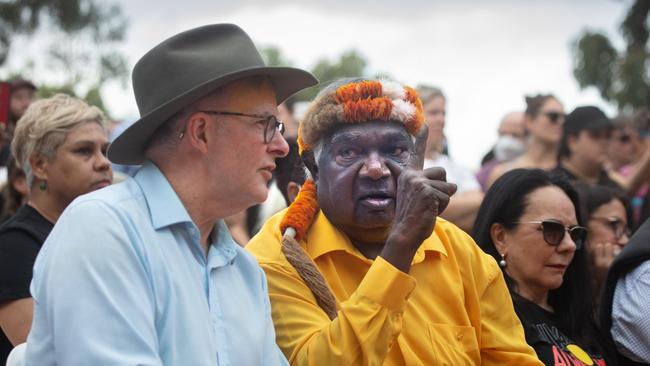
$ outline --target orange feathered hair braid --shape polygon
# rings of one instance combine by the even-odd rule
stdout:
[[[316,187],[312,179],[307,179],[303,185],[298,195],[294,201],[289,207],[280,224],[280,229],[283,234],[282,243],[282,251],[288,261],[296,270],[300,276],[312,292],[318,304],[328,316],[332,320],[337,317],[337,311],[336,300],[327,283],[313,261],[298,242],[305,236],[319,209],[316,194]],[[294,229],[294,233],[287,229]]]

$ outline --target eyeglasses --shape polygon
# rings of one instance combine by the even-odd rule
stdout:
[[[623,237],[623,235],[627,235],[629,237],[631,233],[625,222],[621,219],[617,217],[590,217],[590,220],[594,220],[599,221],[609,226],[609,227],[614,233],[617,240]]]
[[[237,116],[254,118],[258,118],[257,122],[258,121],[265,121],[264,134],[263,132],[264,139],[264,143],[266,144],[270,143],[275,135],[276,129],[283,136],[285,129],[284,123],[277,119],[277,117],[273,115],[267,115],[249,114],[236,112],[218,111],[200,111],[198,112],[214,115]]]
[[[538,230],[542,231],[544,240],[548,244],[552,246],[559,246],[564,238],[566,232],[568,232],[575,245],[577,250],[581,249],[586,238],[587,232],[587,228],[578,225],[567,227],[557,221],[547,220],[541,221],[534,221],[514,222],[514,224],[535,224],[539,225]]]
[[[561,121],[560,120],[564,121],[566,115],[565,114],[561,112],[547,111],[541,111],[540,114],[547,116],[552,123],[558,123]]]

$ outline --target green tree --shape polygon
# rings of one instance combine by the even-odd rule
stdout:
[[[313,99],[321,88],[327,85],[334,80],[347,77],[361,77],[365,76],[367,62],[365,58],[355,50],[350,50],[343,53],[338,60],[333,62],[326,58],[321,58],[310,71],[312,72],[321,83],[317,86],[304,90],[296,95],[296,100],[308,101]]]
[[[0,1],[0,65],[5,64],[9,59],[21,61],[23,65],[11,72],[34,80],[38,86],[44,89],[38,95],[46,95],[55,91],[61,91],[87,98],[90,103],[103,105],[99,91],[108,80],[119,80],[125,86],[128,70],[125,58],[116,48],[124,39],[128,24],[119,6],[96,0],[15,0],[13,1]],[[50,46],[45,47],[42,54],[30,59],[21,53],[18,46],[34,40],[46,43]],[[57,81],[47,80],[48,85],[43,85],[43,80],[35,79],[35,75],[43,74],[46,70],[49,75],[58,75]]]
[[[279,48],[274,46],[260,47],[261,54],[264,61],[267,66],[272,66],[276,67],[281,66],[291,66],[292,62],[286,59]]]
[[[620,27],[626,44],[625,49],[620,51],[614,47],[607,36],[601,32],[589,31],[583,32],[573,44],[574,60],[573,73],[581,88],[592,86],[597,88],[604,100],[615,103],[621,111],[631,110],[650,106],[650,84],[648,78],[648,31],[647,20],[650,9],[650,0],[635,0]]]
[[[320,89],[337,79],[351,77],[371,77],[368,73],[367,70],[368,61],[358,51],[351,49],[341,54],[337,60],[333,61],[325,57],[319,59],[310,71],[320,81],[319,85],[306,89],[300,92],[292,98],[296,101],[309,101],[313,99]],[[285,58],[280,49],[274,46],[261,47],[261,54],[267,66],[291,66],[292,62]],[[391,79],[389,73],[380,73],[372,77],[376,78]]]

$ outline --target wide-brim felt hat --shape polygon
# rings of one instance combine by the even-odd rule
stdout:
[[[183,32],[164,41],[145,54],[135,65],[132,75],[134,92],[141,118],[114,140],[110,146],[108,156],[112,162],[122,164],[140,164],[145,160],[144,153],[151,137],[160,126],[177,112],[211,92],[231,82],[251,76],[265,76],[270,78],[275,89],[278,104],[302,89],[315,85],[318,79],[305,70],[287,67],[267,67],[249,36],[238,26],[231,24],[216,24],[204,26]]]

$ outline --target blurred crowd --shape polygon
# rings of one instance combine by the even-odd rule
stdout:
[[[650,112],[644,109],[611,117],[595,106],[572,106],[568,109],[555,94],[523,95],[524,110],[504,111],[493,147],[483,157],[477,156],[480,166],[475,172],[454,160],[448,146],[465,143],[446,138],[446,109],[447,97],[439,87],[422,85],[417,88],[428,132],[424,153],[423,168],[443,167],[446,181],[458,187],[440,217],[463,230],[500,267],[528,342],[547,365],[594,364],[615,364],[617,358],[650,364],[650,340],[648,331],[647,304],[639,305],[634,280],[610,270],[623,251],[634,235],[644,239],[643,225],[650,216]],[[25,342],[32,325],[33,301],[30,292],[32,268],[43,243],[69,204],[80,196],[127,179],[138,173],[139,166],[111,164],[106,155],[111,140],[125,129],[128,123],[110,123],[102,111],[76,98],[61,94],[36,101],[37,82],[14,80],[7,83],[6,113],[0,119],[0,365],[15,345]],[[298,129],[309,103],[289,99],[278,107],[278,117],[284,124],[289,153],[277,160],[266,201],[224,219],[234,240],[243,247],[261,231],[265,222],[294,202],[309,175],[299,153]],[[636,258],[644,259],[647,250],[638,249]]]

